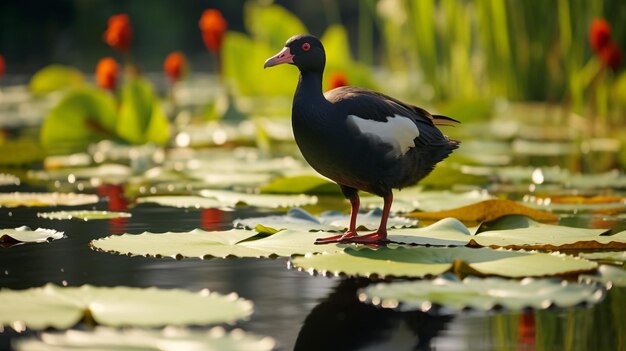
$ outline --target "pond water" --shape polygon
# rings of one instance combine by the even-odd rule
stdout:
[[[70,286],[82,285],[181,288],[196,291],[207,288],[221,293],[237,292],[240,296],[254,301],[255,311],[249,320],[235,325],[249,332],[273,337],[279,350],[580,350],[626,350],[625,289],[612,288],[602,302],[593,306],[519,313],[481,313],[468,311],[460,314],[440,316],[421,312],[398,312],[359,303],[355,290],[371,282],[365,279],[329,278],[289,269],[287,259],[184,259],[132,257],[94,251],[87,246],[91,240],[115,233],[186,231],[198,228],[213,230],[229,228],[233,219],[258,215],[259,210],[237,209],[231,212],[216,210],[177,209],[152,205],[142,205],[130,209],[132,218],[107,220],[49,220],[36,217],[37,212],[70,208],[0,208],[0,220],[5,228],[27,225],[32,228],[43,227],[64,231],[66,238],[43,244],[25,244],[2,249],[0,253],[0,287],[20,289],[39,286],[49,282]],[[0,335],[0,349],[10,349],[10,341],[35,334],[29,330],[20,334],[7,327]],[[106,210],[107,204],[102,202],[94,206],[84,206],[79,208]]]

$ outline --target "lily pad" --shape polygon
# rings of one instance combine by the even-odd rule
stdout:
[[[558,215],[530,208],[510,200],[496,199],[489,199],[454,209],[434,212],[413,212],[406,215],[408,217],[423,219],[436,220],[449,217],[454,217],[464,222],[475,223],[486,221],[491,221],[507,215],[515,214],[527,216],[539,221],[555,221],[559,219]]]
[[[626,246],[626,231],[612,235],[602,235],[609,231],[605,229],[590,229],[544,224],[534,221],[526,216],[510,215],[491,222],[485,222],[478,229],[476,234],[470,241],[469,246],[482,246],[512,248],[537,249],[551,250],[560,249],[625,248]]]
[[[51,284],[40,287],[23,290],[0,289],[0,296],[0,324],[8,326],[17,325],[34,329],[41,329],[52,327],[59,329],[68,328],[82,321],[112,326],[153,326],[226,323],[249,317],[252,312],[252,303],[233,294],[227,296],[205,290],[198,293],[177,289],[114,287],[97,287],[89,285],[78,287],[61,287]]]
[[[596,263],[586,260],[561,254],[551,254],[535,252],[498,250],[486,248],[474,249],[462,247],[447,248],[405,247],[383,247],[378,249],[362,248],[358,249],[348,248],[340,252],[296,257],[291,259],[291,265],[300,270],[325,274],[372,277],[423,277],[441,274],[448,271],[453,271],[458,275],[471,275],[487,276],[492,275],[518,278],[530,276],[546,276],[578,273],[591,271],[598,267]]]
[[[342,231],[347,229],[349,225],[350,216],[335,212],[324,212],[318,218],[299,208],[290,209],[287,214],[263,217],[240,219],[233,221],[236,227],[252,229],[259,225],[267,228],[271,228],[277,231],[285,229],[305,231]],[[373,230],[378,227],[382,214],[381,209],[376,209],[367,213],[361,214],[357,217],[357,227],[366,230]],[[417,221],[399,217],[390,217],[388,221],[388,227],[393,228],[412,227],[417,225]]]
[[[264,185],[260,189],[260,193],[279,194],[319,194],[340,195],[341,193],[339,187],[335,184],[326,179],[313,175],[296,175],[298,176],[283,177],[276,179]]]
[[[0,173],[0,186],[13,185],[19,185],[20,183],[20,178],[12,174]]]
[[[492,198],[487,192],[481,191],[472,191],[461,193],[457,193],[449,191],[423,191],[419,186],[402,190],[394,193],[394,201],[392,205],[392,212],[406,213],[418,210],[423,211],[441,211],[448,210],[468,205]],[[364,207],[371,208],[378,208],[382,207],[382,198],[373,197],[362,197],[361,202]]]
[[[600,261],[605,261],[617,263],[622,263],[626,262],[626,251],[607,251],[603,252],[581,253],[578,256],[586,259]]]
[[[227,258],[232,257],[273,257],[280,256],[287,257],[298,254],[304,254],[314,252],[334,252],[342,249],[336,244],[324,245],[314,245],[315,239],[321,235],[318,233],[287,230],[278,232],[269,236],[259,235],[256,231],[240,229],[234,229],[226,231],[205,231],[197,229],[188,232],[180,232],[128,234],[110,236],[90,242],[92,247],[99,250],[136,256],[175,257]]]
[[[152,203],[165,206],[180,208],[222,208],[227,206],[218,200],[213,198],[209,198],[198,196],[183,196],[185,195],[177,196],[165,196],[153,196],[141,197],[136,200],[138,204],[145,203]]]
[[[533,196],[526,196],[524,199],[528,206],[539,209],[562,213],[600,212],[605,213],[624,212],[626,209],[626,199],[622,197],[608,196],[594,196],[590,197],[576,196],[535,197]]]
[[[471,229],[467,228],[464,224],[457,219],[453,218],[445,218],[435,223],[425,227],[420,228],[398,229],[393,229],[388,231],[388,239],[395,243],[418,245],[447,246],[464,246],[468,244],[475,232],[477,228]]]
[[[317,203],[318,199],[316,196],[300,195],[285,195],[263,194],[253,194],[222,190],[204,190],[199,193],[204,197],[217,199],[223,204],[227,206],[235,206],[238,204],[245,204],[256,207],[273,208],[295,207],[296,206],[313,205]]]
[[[122,330],[99,326],[92,331],[70,330],[63,333],[56,333],[46,332],[42,333],[39,339],[29,339],[17,341],[16,347],[17,351],[68,350],[90,350],[113,351],[135,349],[161,351],[194,350],[262,351],[269,351],[274,349],[276,342],[271,338],[252,335],[237,329],[227,332],[222,327],[215,327],[206,332],[196,331],[185,329],[169,327],[163,330],[127,329]]]
[[[91,220],[104,219],[123,218],[127,218],[131,217],[131,213],[122,212],[100,211],[95,211],[86,210],[82,211],[68,211],[46,212],[38,213],[37,216],[42,218],[51,219],[65,220],[70,219],[78,219],[86,221]]]
[[[0,244],[3,246],[10,246],[13,244],[28,242],[39,243],[62,238],[65,233],[49,229],[40,228],[33,230],[25,226],[24,226],[13,229],[0,229]]]
[[[608,265],[601,265],[598,270],[596,275],[583,275],[579,277],[579,281],[590,281],[597,282],[609,285],[609,286],[626,287],[626,271],[621,268]]]
[[[468,308],[485,311],[503,307],[512,310],[519,310],[527,308],[544,309],[555,305],[559,307],[572,307],[582,303],[593,304],[601,301],[604,297],[604,289],[596,284],[574,284],[555,279],[524,279],[520,281],[492,277],[486,278],[467,277],[462,280],[441,277],[431,281],[418,281],[396,282],[388,284],[379,283],[368,287],[360,291],[359,300],[384,307],[399,307],[402,311],[413,310],[429,311],[433,305],[442,306],[447,310],[453,312],[458,312]]]
[[[89,204],[93,204],[98,202],[98,196],[86,194],[68,193],[38,193],[15,192],[11,193],[0,193],[0,206],[5,207],[12,207],[25,206],[29,207],[56,206],[77,206]]]

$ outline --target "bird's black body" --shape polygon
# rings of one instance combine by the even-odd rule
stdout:
[[[346,196],[352,200],[356,196],[356,206],[358,211],[358,189],[391,199],[392,188],[402,188],[416,183],[432,171],[436,164],[458,147],[459,142],[447,139],[435,125],[436,122],[457,122],[452,119],[441,116],[433,116],[424,110],[380,93],[355,87],[340,87],[322,94],[322,78],[325,62],[325,53],[322,45],[317,38],[305,35],[290,38],[282,52],[265,62],[267,67],[282,63],[294,63],[300,70],[301,74],[295,94],[292,111],[292,123],[295,140],[305,159],[316,171],[338,183]],[[355,203],[352,201],[354,217]]]

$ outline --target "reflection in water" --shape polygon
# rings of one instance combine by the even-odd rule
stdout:
[[[201,214],[201,229],[208,231],[212,231],[219,230],[223,228],[224,219],[224,215],[223,211],[218,209],[212,208],[208,208],[206,209],[202,209]]]
[[[453,318],[449,316],[435,316],[420,311],[408,312],[399,312],[362,303],[358,300],[357,290],[367,285],[372,281],[365,279],[351,279],[343,279],[330,295],[314,308],[306,318],[298,336],[294,350],[298,351],[313,350],[431,350],[430,342],[446,325]]]
[[[129,202],[124,195],[124,189],[122,185],[105,184],[99,186],[97,190],[98,195],[107,199],[108,203],[107,208],[109,211],[120,212],[124,212],[128,211]],[[123,234],[127,232],[128,218],[114,218],[109,220],[110,230],[111,234]]]

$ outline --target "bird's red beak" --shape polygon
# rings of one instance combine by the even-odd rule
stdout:
[[[280,64],[287,63],[293,64],[293,57],[294,57],[291,53],[289,47],[284,47],[282,50],[275,55],[267,59],[264,64],[264,68],[275,66]]]

